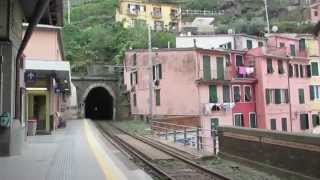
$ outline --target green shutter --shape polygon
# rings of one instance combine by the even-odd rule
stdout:
[[[234,92],[233,98],[234,96],[234,102],[240,102],[241,98],[240,91],[240,87],[238,86],[234,86],[233,89],[233,94]]]
[[[319,75],[318,64],[317,62],[311,62],[311,68],[312,76],[318,76]]]
[[[281,104],[281,90],[279,89],[275,89],[275,104]]]
[[[267,61],[267,73],[273,73],[272,59],[268,58]]]
[[[235,117],[235,126],[243,127],[244,126],[243,119],[243,114],[236,114]]]
[[[311,66],[310,65],[306,65],[306,75],[307,77],[311,77]]]
[[[203,64],[204,78],[203,76],[204,80],[211,80],[211,67],[210,60],[210,56],[203,56]]]
[[[266,100],[266,104],[270,104],[271,102],[270,103],[270,99],[269,96],[270,98],[270,93],[271,93],[269,89],[266,89],[265,96]]]
[[[225,85],[223,87],[223,102],[227,103],[230,102],[230,87]]]
[[[309,129],[309,127],[308,114],[300,114],[300,122],[301,130]]]
[[[158,90],[155,90],[156,98],[156,106],[160,106],[160,89],[156,89]]]
[[[278,73],[280,74],[284,74],[283,61],[282,60],[278,60]]]
[[[247,49],[252,49],[252,40],[247,40]]]
[[[304,94],[304,89],[300,89],[298,90],[299,92],[299,102],[300,104],[304,104],[305,103]]]
[[[212,103],[217,103],[218,101],[217,93],[217,89],[216,85],[210,85],[209,88],[209,102]]]
[[[224,80],[224,61],[223,57],[217,57],[217,79],[222,80]]]
[[[159,79],[162,79],[162,65],[160,64],[158,65],[159,75]]]
[[[232,45],[231,42],[228,42],[227,44],[227,48],[231,50],[232,49]]]
[[[290,45],[290,48],[291,56],[296,56],[296,52],[295,45]]]
[[[319,126],[320,124],[320,120],[319,115],[313,114],[312,117],[313,127]]]
[[[305,39],[300,39],[299,42],[299,47],[300,51],[304,51],[306,48]]]
[[[314,94],[315,90],[315,87],[311,85],[309,86],[310,100],[314,100],[315,98],[315,92]]]

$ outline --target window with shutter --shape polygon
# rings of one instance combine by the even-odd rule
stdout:
[[[263,47],[264,45],[265,44],[261,41],[258,42],[258,47]]]
[[[313,114],[312,117],[313,127],[319,126],[320,124],[320,119],[318,114]]]
[[[266,104],[270,104],[272,101],[272,90],[270,89],[266,89],[266,95],[265,93],[266,97]]]
[[[295,76],[295,77],[299,77],[299,68],[298,64],[294,64]]]
[[[276,119],[270,119],[270,124],[271,122],[270,127],[271,125],[271,130],[276,130],[277,129],[276,126]]]
[[[239,55],[236,55],[236,66],[243,66],[243,56]]]
[[[240,102],[241,98],[240,90],[240,86],[233,86],[233,94],[234,102]]]
[[[291,56],[296,56],[296,50],[295,45],[290,45],[290,52]]]
[[[299,47],[300,51],[304,51],[306,48],[305,39],[300,39],[299,42]]]
[[[314,86],[310,85],[309,87],[310,99],[310,100],[314,100],[315,98],[315,90]]]
[[[232,45],[231,42],[228,42],[227,45],[227,49],[231,49],[230,50],[232,49]]]
[[[299,97],[299,102],[300,104],[304,104],[305,103],[304,94],[304,89],[298,89]]]
[[[306,65],[306,75],[307,77],[311,77],[311,66],[310,65]]]
[[[267,61],[267,73],[270,73],[268,74],[273,73],[274,69],[273,71],[272,60],[273,59],[268,58]]]
[[[281,119],[282,123],[282,131],[285,131],[286,133],[287,129],[287,118],[283,118]]]
[[[247,40],[247,49],[252,49],[253,45],[252,47],[252,40]]]
[[[289,77],[293,77],[293,68],[292,64],[289,64],[289,68],[288,66],[289,72]]]
[[[308,114],[300,114],[300,122],[301,130],[305,130],[310,128],[309,127]]]
[[[280,89],[276,89],[274,90],[275,98],[275,104],[281,104],[281,90]]]
[[[236,126],[243,127],[244,125],[244,121],[243,114],[235,114],[234,117],[234,125]]]
[[[318,64],[317,62],[311,62],[311,70],[312,76],[318,76],[319,75]]]
[[[245,86],[245,102],[250,102],[252,97],[251,87],[249,86]]]
[[[223,102],[227,103],[230,102],[230,87],[226,85],[224,85],[223,88]]]
[[[250,122],[250,127],[253,128],[257,128],[257,124],[256,115],[255,113],[251,113],[249,114]]]
[[[212,103],[217,103],[218,101],[217,93],[217,89],[216,85],[210,85],[209,88],[209,102]]]
[[[204,77],[203,75],[204,80],[210,80],[211,78],[211,67],[210,56],[203,56],[203,69]]]
[[[160,64],[158,64],[158,74],[159,80],[162,79],[162,65]]]
[[[156,99],[156,103],[155,101],[156,105],[156,106],[160,106],[160,98],[161,100],[160,93],[160,89],[156,89],[155,91]]]
[[[284,74],[283,60],[282,62],[282,60],[278,60],[278,73],[280,74]]]
[[[304,76],[303,65],[300,64],[300,77],[303,77]]]

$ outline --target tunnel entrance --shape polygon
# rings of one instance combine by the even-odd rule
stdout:
[[[85,117],[88,118],[95,120],[112,120],[113,118],[113,111],[114,107],[113,102],[113,98],[110,94],[105,88],[101,87],[96,87],[91,90],[87,96],[85,100]]]

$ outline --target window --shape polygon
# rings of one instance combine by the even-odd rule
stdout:
[[[137,54],[135,52],[133,55],[133,66],[136,66],[137,64]]]
[[[268,58],[267,61],[267,73],[270,73],[268,74],[273,73],[272,59],[270,58]]]
[[[241,97],[240,90],[240,86],[233,86],[233,96],[234,102],[240,102]]]
[[[266,95],[265,93],[266,99],[266,104],[271,104],[272,102],[273,97],[272,94],[273,94],[271,89],[266,89]]]
[[[244,90],[245,92],[245,102],[250,102],[252,98],[252,91],[250,86],[245,86]]]
[[[286,133],[287,129],[287,118],[283,118],[281,119],[282,123],[282,131],[285,131]]]
[[[276,130],[277,129],[276,126],[276,119],[271,119],[270,121],[271,125],[270,123],[271,127],[271,130]]]
[[[258,41],[258,47],[263,47],[264,45],[265,44],[261,41]]]
[[[304,89],[298,89],[299,97],[299,104],[304,104],[305,103],[304,94]]]
[[[293,68],[292,64],[289,64],[288,69],[289,73],[289,77],[293,77]]]
[[[305,130],[310,128],[309,127],[308,114],[300,114],[300,122],[301,130]]]
[[[236,66],[243,66],[244,62],[243,64],[243,56],[239,55],[236,55]]]
[[[275,96],[275,104],[281,104],[281,90],[280,89],[276,89],[274,90]]]
[[[306,65],[306,75],[307,77],[311,77],[311,66],[310,65]]]
[[[244,118],[242,113],[238,114],[235,114],[234,117],[234,125],[236,126],[243,127],[244,125]]]
[[[310,99],[311,100],[320,100],[320,85],[311,85],[310,87],[309,85]]]
[[[227,49],[231,49],[230,50],[232,49],[232,45],[231,42],[228,42],[227,45]]]
[[[291,56],[296,56],[296,52],[295,45],[290,45],[290,52]]]
[[[137,105],[137,100],[135,92],[133,95],[133,106],[136,107]]]
[[[164,22],[162,21],[154,21],[154,30],[157,31],[162,31],[164,27]]]
[[[299,77],[299,68],[298,64],[294,64],[295,76],[295,77]]]
[[[133,71],[130,75],[130,83],[131,85],[135,85],[138,84],[138,73],[136,70],[134,73]]]
[[[156,65],[154,65],[153,68],[153,80],[158,80],[162,79],[162,65],[160,64]]]
[[[210,60],[210,56],[203,56],[203,71],[204,75],[203,76],[204,80],[210,80],[211,78],[211,67]]]
[[[314,11],[314,16],[318,16],[318,11]]]
[[[210,85],[209,88],[209,102],[212,103],[217,103],[218,102],[217,89],[216,85]]]
[[[318,64],[317,62],[311,62],[311,72],[312,76],[318,76],[319,75]]]
[[[257,128],[257,124],[256,115],[255,113],[249,113],[250,123],[250,127],[253,128]]]
[[[155,91],[156,101],[156,106],[160,106],[160,89],[156,89]]]
[[[252,40],[247,40],[247,49],[252,49]]]
[[[223,88],[223,102],[225,103],[229,103],[230,101],[230,87],[226,85],[224,85]]]
[[[278,73],[280,74],[284,74],[283,60],[282,62],[282,60],[278,60]]]
[[[284,48],[285,47],[285,43],[281,42],[280,42],[279,46],[280,44],[280,48]]]
[[[219,124],[219,119],[217,118],[212,118],[211,121],[211,135],[213,135],[213,132],[217,130],[218,130]]]
[[[313,114],[312,117],[313,127],[319,126],[320,124],[320,119],[318,114]]]
[[[304,75],[303,69],[303,65],[300,64],[300,77],[302,78]]]
[[[306,46],[305,39],[300,39],[299,42],[299,49],[300,51],[304,51],[306,48]]]

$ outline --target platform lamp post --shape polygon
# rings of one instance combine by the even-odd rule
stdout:
[[[151,122],[153,119],[153,69],[152,52],[152,45],[151,32],[151,28],[152,27],[148,26],[148,53],[149,69],[149,117]]]

